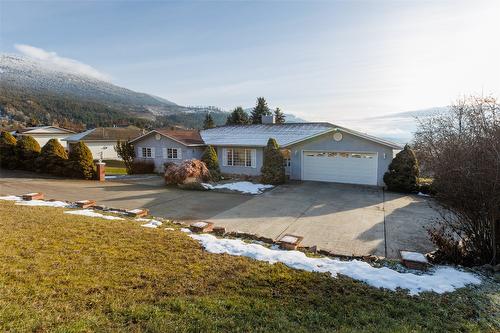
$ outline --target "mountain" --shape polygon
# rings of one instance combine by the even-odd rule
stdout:
[[[31,122],[47,124],[56,123],[79,127],[107,126],[119,124],[134,124],[142,126],[153,125],[156,118],[161,118],[162,123],[168,123],[169,117],[175,116],[179,119],[188,119],[179,115],[190,112],[190,123],[199,125],[207,111],[213,112],[220,123],[223,112],[217,108],[193,107],[186,107],[156,96],[137,92],[88,76],[73,73],[48,66],[41,62],[15,55],[0,55],[0,111],[3,117],[15,120],[22,123]]]

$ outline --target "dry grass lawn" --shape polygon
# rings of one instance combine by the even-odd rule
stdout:
[[[333,278],[326,274],[312,273],[290,269],[280,264],[271,265],[245,258],[205,253],[197,243],[182,232],[143,228],[133,221],[114,221],[63,214],[63,209],[15,206],[12,202],[0,202],[0,331],[5,332],[94,332],[211,332],[257,331],[276,332],[323,332],[342,331],[402,332],[429,331],[441,332],[462,331],[495,331],[493,315],[495,311],[488,302],[488,295],[473,289],[465,289],[446,295],[425,294],[419,297],[411,297],[402,292],[392,292],[376,289],[347,278]]]

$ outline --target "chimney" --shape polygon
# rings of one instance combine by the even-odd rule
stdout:
[[[262,123],[263,124],[274,124],[275,122],[275,120],[274,115],[264,115],[261,117]]]

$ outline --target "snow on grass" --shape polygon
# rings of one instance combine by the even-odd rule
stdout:
[[[10,196],[4,196],[0,197],[0,200],[16,201],[15,205],[30,206],[44,206],[49,207],[64,208],[72,206],[69,203],[61,201],[53,201],[35,200],[31,200],[25,201],[21,198],[23,197],[8,195]]]
[[[123,218],[109,215],[104,215],[96,212],[90,209],[86,209],[82,210],[78,210],[64,211],[65,214],[79,215],[91,217],[101,218],[109,220],[123,220]]]
[[[191,233],[191,230],[187,228],[181,228],[180,231],[186,233]]]
[[[428,263],[428,261],[426,257],[422,254],[417,252],[407,251],[401,251],[400,253],[403,260],[405,260],[423,263]]]
[[[202,183],[202,186],[206,189],[210,190],[219,189],[225,189],[250,194],[260,194],[267,189],[273,188],[273,185],[257,184],[246,181],[240,181],[242,182],[227,183],[225,184],[213,185],[205,183]]]
[[[162,225],[162,222],[159,221],[154,219],[136,218],[135,221],[146,222],[148,223],[141,225],[142,227],[153,228],[157,228],[157,227]]]
[[[395,290],[399,288],[408,290],[412,296],[427,291],[432,291],[440,294],[453,291],[469,284],[480,284],[481,280],[472,273],[464,272],[451,267],[438,267],[427,274],[418,275],[411,273],[401,273],[385,267],[377,268],[372,266],[365,262],[357,260],[344,261],[328,258],[311,258],[299,251],[288,251],[271,249],[258,244],[247,243],[237,239],[220,239],[208,234],[193,234],[189,236],[200,242],[208,252],[221,254],[226,253],[232,255],[249,257],[257,260],[272,263],[281,262],[292,268],[315,272],[329,272],[334,278],[338,273],[366,283],[374,287]]]
[[[429,196],[431,195],[427,194],[421,192],[418,192],[417,194],[418,196],[427,197],[431,197]]]
[[[22,199],[22,198],[18,196],[9,195],[7,196],[0,196],[0,200],[17,201],[21,201]]]

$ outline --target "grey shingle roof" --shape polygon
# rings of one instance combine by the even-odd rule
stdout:
[[[327,123],[290,123],[286,124],[272,124],[250,125],[224,126],[200,131],[201,136],[206,144],[211,145],[244,146],[266,146],[267,142],[269,138],[274,138],[280,146],[286,146],[292,143],[304,140],[328,131],[333,129],[337,126]]]

